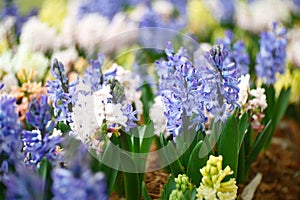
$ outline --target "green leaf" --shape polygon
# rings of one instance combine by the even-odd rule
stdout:
[[[197,132],[193,129],[191,129],[189,128],[190,120],[187,116],[184,115],[182,118],[182,134],[181,134],[178,136],[176,136],[176,141],[175,146],[179,156],[180,154],[180,160],[182,164],[186,167],[188,163],[189,157],[193,147],[193,145],[195,145],[194,141],[197,139]]]
[[[193,187],[191,192],[190,193],[190,199],[192,200],[196,199],[196,196],[197,192],[195,187]]]
[[[284,89],[281,91],[279,96],[276,102],[276,104],[272,120],[272,122],[275,126],[275,128],[278,124],[280,120],[284,114],[287,108],[289,100],[290,92],[290,88],[286,89],[288,90]]]
[[[152,143],[154,130],[154,125],[152,121],[146,125],[144,129],[141,129],[139,134],[142,139],[140,150],[141,153],[145,153],[149,152],[150,147]]]
[[[58,129],[61,130],[62,133],[66,133],[71,131],[71,130],[70,126],[62,122],[58,122]]]
[[[133,149],[132,141],[131,139],[131,135],[129,135],[129,134],[125,132],[121,129],[120,132],[121,133],[119,137],[118,138],[119,143],[121,148],[127,151],[130,151],[130,153]]]
[[[171,175],[168,179],[166,184],[164,185],[163,190],[161,196],[161,198],[159,199],[164,200],[168,200],[170,195],[172,192],[172,191],[176,189],[176,183],[173,175]]]
[[[142,182],[143,195],[143,199],[146,200],[151,200],[151,197],[150,197],[146,187],[145,182]]]
[[[167,145],[167,147],[163,148],[163,150],[165,157],[166,160],[169,161],[170,165],[169,164],[172,173],[174,176],[178,176],[178,174],[182,174],[184,173],[182,164],[181,163],[178,157],[178,155],[172,143],[169,141]],[[174,161],[171,163],[171,160],[176,160]],[[177,159],[174,159],[175,158]]]
[[[200,141],[195,147],[192,152],[189,159],[187,167],[187,176],[191,178],[192,183],[197,186],[200,184],[202,176],[200,172],[200,170],[204,165],[205,167],[208,157],[208,155],[202,158],[201,159],[199,155],[201,148],[205,148],[204,144],[203,146],[203,141]]]
[[[106,176],[106,181],[109,194],[110,193],[112,192],[118,174],[118,170],[115,169],[103,164],[100,165],[100,169]],[[110,142],[104,151],[102,159],[104,160],[114,158],[112,159],[113,163],[113,167],[114,166],[118,167],[120,164],[120,157],[119,153],[115,150],[114,149],[112,144]]]
[[[125,192],[126,200],[134,200],[141,199],[141,183],[139,181],[139,175],[136,173],[132,173],[124,172],[124,176]]]
[[[40,167],[38,169],[38,173],[41,178],[42,178],[42,179],[44,183],[47,177],[48,162],[46,158],[43,158],[40,164]]]
[[[244,142],[243,142],[239,151],[239,159],[238,163],[237,182],[240,183],[245,183],[247,180],[247,175],[248,173],[245,168],[245,146]]]
[[[42,197],[46,199],[51,197],[51,188],[50,186],[52,182],[51,176],[52,168],[51,163],[45,158],[43,158],[41,162],[40,167],[38,169],[38,175],[42,178],[43,184],[42,189],[43,187],[43,192],[42,192],[44,196],[45,197]]]
[[[272,131],[272,123],[270,120],[269,123],[268,123],[263,131],[264,132],[259,133],[259,134],[255,140],[252,148],[247,158],[246,159],[246,165],[245,163],[246,169],[250,168],[251,163],[254,161],[260,152],[262,148],[263,148],[271,134],[272,134],[271,129]]]
[[[271,133],[267,141],[265,146],[266,148],[269,147],[272,138],[276,128],[279,122],[283,116],[288,106],[290,93],[290,88],[286,89],[282,89],[278,98],[276,101],[274,109],[272,111],[272,128]]]
[[[244,136],[244,141],[243,139],[244,145],[245,156],[247,156],[248,155],[250,151],[250,147],[251,147],[253,143],[252,139],[253,141],[253,131],[251,123],[249,123],[248,127],[247,132]]]
[[[236,178],[237,177],[238,161],[239,141],[238,124],[236,119],[234,115],[231,115],[227,120],[221,134],[218,149],[218,154],[223,156],[223,165],[225,168],[228,164],[233,171],[234,171],[234,175],[232,175]]]
[[[245,112],[239,121],[239,149],[240,149],[242,144],[245,137],[246,132],[249,124],[248,119],[248,114],[246,113]]]
[[[265,110],[265,116],[263,120],[264,124],[266,124],[268,123],[270,119],[272,119],[273,114],[275,106],[275,90],[273,86],[269,86],[264,84],[262,87],[265,89],[266,98],[268,106]]]
[[[141,189],[142,185],[138,173],[134,173],[124,172],[124,179],[125,195],[127,200],[134,200],[141,199],[141,194],[142,196]],[[124,154],[125,157],[127,157],[126,161],[126,166],[130,165],[131,168],[134,172],[135,167],[135,163],[134,162],[130,156]],[[125,165],[125,163],[122,163],[121,161],[121,165]]]
[[[6,189],[5,185],[1,182],[0,183],[0,199],[5,199]]]
[[[163,133],[160,133],[160,143],[162,147],[163,147],[167,145],[167,140],[165,138]]]
[[[119,170],[117,176],[114,187],[114,192],[116,192],[120,197],[125,196],[125,192],[124,179],[124,173],[120,171]]]
[[[141,100],[143,104],[143,111],[144,121],[146,122],[150,119],[149,114],[149,112],[150,108],[154,101],[154,95],[152,91],[151,86],[148,84],[143,84],[143,86],[141,88],[142,93]]]

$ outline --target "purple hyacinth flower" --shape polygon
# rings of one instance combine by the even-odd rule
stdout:
[[[44,190],[43,186],[44,186],[42,179],[37,174],[34,170],[23,166],[18,166],[15,173],[13,174],[9,174],[9,175],[7,179],[4,183],[7,189],[6,192],[6,199],[45,199],[44,196]]]
[[[84,15],[86,15],[92,13],[97,13],[108,18],[108,19],[112,19],[116,13],[117,14],[121,10],[123,6],[121,1],[116,0],[90,0],[83,2],[80,6],[78,12],[78,18],[80,19],[84,17]]]
[[[283,74],[285,70],[286,61],[286,57],[287,37],[287,30],[284,28],[280,28],[275,21],[273,24],[273,30],[268,32],[262,32],[260,42],[260,50],[256,58],[256,63],[255,70],[259,78],[264,79],[267,84],[272,84],[276,82],[276,73]]]
[[[223,45],[227,52],[228,50],[228,55],[224,62],[226,66],[232,62],[235,63],[238,77],[249,73],[249,65],[250,63],[249,56],[246,50],[245,44],[240,40],[234,43],[233,41],[234,37],[233,32],[229,31],[227,31],[226,30],[224,39],[219,39],[216,44],[219,44]]]
[[[63,139],[59,136],[53,136],[48,133],[44,135],[43,136],[39,130],[29,131],[25,131],[27,130],[23,131],[23,141],[25,145],[24,152],[25,152],[27,157],[26,158],[27,163],[31,164],[36,165],[45,157],[49,161],[54,164],[58,161],[59,161],[61,157],[59,153],[58,151],[57,153],[57,146],[62,140]]]
[[[23,159],[21,154],[22,144],[20,135],[22,131],[21,126],[18,120],[18,114],[16,111],[16,99],[12,97],[4,95],[0,95],[0,163],[2,170],[6,171],[5,167],[7,163],[9,167],[14,167],[16,163]]]
[[[88,200],[108,200],[108,195],[106,183],[104,174],[100,172],[93,174],[89,168],[89,161],[87,156],[88,152],[82,144],[77,149],[74,155],[68,163],[68,168],[55,168],[52,172],[52,176],[53,182],[52,186],[53,200],[61,200],[70,199],[79,200],[83,199]]]
[[[57,61],[55,58],[50,71],[50,72],[52,76],[56,78],[55,80],[51,81],[47,81],[46,88],[47,86],[47,92],[49,95],[51,100],[53,100],[54,114],[57,118],[57,121],[63,121],[72,122],[71,111],[72,113],[72,106],[74,106],[77,97],[76,92],[76,86],[79,82],[78,79],[70,83],[68,83],[68,79],[62,63]]]
[[[174,53],[172,44],[168,41],[165,52],[168,58],[168,61],[158,61],[156,62],[159,78],[159,91],[162,98],[164,109],[164,113],[167,120],[166,128],[169,133],[177,136],[181,134],[185,126],[199,130],[207,120],[204,113],[204,106],[200,89],[199,91],[200,81],[198,71],[188,59],[187,52],[185,48],[179,48],[178,53]],[[189,124],[183,124],[183,120],[186,116],[189,118]]]

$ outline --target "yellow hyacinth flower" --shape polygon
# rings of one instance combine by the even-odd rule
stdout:
[[[207,8],[202,1],[198,0],[193,0],[188,3],[188,18],[189,22],[188,27],[191,32],[196,33],[209,34],[207,33],[218,26],[219,26],[217,21],[212,14]]]
[[[41,21],[46,23],[50,26],[57,28],[57,30],[60,30],[62,23],[62,22],[65,17],[67,13],[67,1],[65,0],[45,0],[43,4],[39,14],[39,17]]]
[[[276,95],[279,96],[280,92],[282,89],[283,88],[288,89],[286,88],[291,87],[291,90],[289,102],[292,103],[300,103],[300,70],[295,69],[292,73],[291,70],[288,69],[285,74],[281,75],[278,74],[277,76],[277,80],[274,86],[276,91]]]
[[[223,171],[222,166],[222,162],[223,158],[221,155],[217,157],[211,155],[208,160],[206,166],[201,169],[200,170],[200,171],[203,176],[202,181],[200,184],[199,188],[197,190],[197,200],[232,200],[236,198],[237,196],[237,189],[236,182],[234,178],[232,178],[228,181],[224,182],[222,182],[226,176],[233,174],[233,172],[228,165],[227,165]]]

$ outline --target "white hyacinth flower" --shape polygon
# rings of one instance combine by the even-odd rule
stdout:
[[[258,88],[256,89],[250,90],[250,95],[254,97],[253,99],[249,100],[249,105],[252,109],[261,108],[261,111],[263,111],[267,106],[265,91],[266,90],[262,88]]]
[[[51,50],[54,48],[56,37],[56,29],[52,27],[48,26],[48,24],[40,21],[37,17],[32,17],[23,25],[20,37],[20,43],[28,46],[30,50],[35,51],[43,52],[44,54],[47,50]]]
[[[275,21],[279,21],[280,22],[289,20],[290,14],[288,6],[284,1],[278,0],[257,0],[250,3],[239,1],[237,1],[235,11],[236,9],[236,17],[235,17],[237,25],[242,28],[253,32],[258,33],[263,30],[267,29],[269,25]]]
[[[140,99],[141,99],[142,93],[140,90],[136,90],[140,87],[140,80],[139,76],[135,76],[131,71],[127,70],[126,71],[123,67],[116,65],[118,64],[114,64],[112,68],[117,70],[116,74],[116,78],[121,84],[124,88],[124,92],[127,103],[128,101],[130,104],[134,103],[135,105],[135,107],[138,112],[138,120],[143,112],[143,105]]]
[[[161,98],[161,96],[156,96],[154,100],[154,103],[150,109],[149,115],[152,120],[154,124],[154,133],[159,136],[161,132],[162,133],[166,133],[166,119],[164,116],[164,111],[163,104]]]
[[[107,34],[105,30],[107,30],[109,23],[108,19],[98,14],[94,13],[92,14],[85,15],[79,22],[78,20],[75,33],[76,42],[77,41],[80,47],[81,47],[88,52],[93,52],[97,46],[98,45],[105,39],[106,35]]]
[[[51,60],[54,60],[55,58],[59,61],[64,65],[66,71],[69,71],[69,69],[73,63],[75,63],[78,58],[78,54],[74,46],[72,46],[67,49],[59,51],[54,52]]]
[[[109,103],[105,105],[105,117],[107,125],[111,125],[116,124],[123,125],[121,126],[126,127],[127,117],[123,115],[123,113],[121,109],[122,107],[122,105],[118,103],[118,104]]]
[[[239,98],[238,102],[241,106],[245,105],[248,99],[248,94],[250,89],[250,85],[249,83],[250,79],[250,75],[248,74],[244,75],[243,74],[240,78],[240,83],[238,84],[239,90],[240,88],[239,94]]]

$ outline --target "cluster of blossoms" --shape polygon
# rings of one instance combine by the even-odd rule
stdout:
[[[30,80],[36,81],[41,80],[44,76],[46,71],[49,64],[49,60],[43,53],[39,52],[35,52],[31,51],[27,45],[20,45],[14,50],[10,49],[2,53],[0,57],[0,66],[1,70],[7,74],[11,74],[12,73],[17,74],[18,79],[23,82]],[[9,83],[10,86],[13,83]]]
[[[235,15],[235,8],[236,4],[234,0],[230,0],[225,2],[221,0],[211,0],[213,1],[204,0],[204,2],[209,10],[212,12],[214,17],[220,22],[225,24],[232,23],[234,19]]]
[[[157,61],[157,69],[159,77],[159,88],[161,97],[164,107],[164,112],[167,119],[166,129],[170,134],[174,134],[176,136],[180,135],[185,124],[183,124],[184,116],[187,116],[192,123],[192,125],[196,125],[199,130],[203,123],[207,120],[203,112],[204,108],[204,103],[201,97],[202,95],[199,89],[199,85],[201,85],[198,72],[191,62],[188,60],[187,51],[183,48],[179,49],[178,53],[175,54],[171,43],[169,42],[167,46],[165,51],[168,57],[168,61]]]
[[[18,87],[13,87],[11,88],[11,92],[16,99],[19,103],[17,106],[17,110],[19,114],[19,120],[23,122],[24,121],[26,117],[26,113],[29,107],[29,105],[30,101],[36,98],[36,99],[40,99],[40,96],[46,94],[46,90],[45,87],[43,87],[41,82],[37,83],[38,82],[25,82],[27,83],[23,83],[22,86]]]
[[[155,1],[147,3],[146,4],[145,13],[142,17],[139,23],[140,28],[141,27],[155,27],[172,28],[173,30],[177,30],[185,25],[186,11],[186,7],[187,1],[183,1],[179,2],[171,0],[162,1],[160,0],[159,1]],[[174,13],[176,12],[178,13],[175,17]]]
[[[0,16],[1,21],[2,20],[6,20],[4,19],[10,18],[14,19],[15,23],[15,25],[14,25],[16,29],[17,35],[20,35],[23,24],[31,17],[37,15],[37,11],[33,9],[25,16],[22,16],[19,11],[17,6],[15,5],[13,1],[9,0],[5,0],[4,2],[4,6]]]
[[[278,73],[283,74],[285,70],[285,65],[287,41],[287,29],[279,27],[277,23],[273,23],[273,30],[268,32],[262,32],[260,42],[260,51],[256,58],[256,65],[255,69],[258,77],[264,80],[266,84],[272,84],[276,82],[276,74]]]
[[[239,85],[238,85],[240,89],[239,96],[239,103],[241,106],[241,111],[242,113],[249,112],[251,117],[251,124],[253,129],[258,130],[258,131],[263,129],[264,127],[262,124],[262,120],[264,117],[264,111],[267,107],[267,102],[265,93],[265,89],[259,87],[255,89],[250,89],[249,80],[250,82],[250,75],[248,74],[241,76],[241,77]]]
[[[200,77],[203,81],[202,90],[204,95],[204,99],[207,101],[206,106],[207,111],[213,114],[215,121],[220,120],[225,121],[229,114],[228,109],[231,113],[237,105],[239,88],[237,86],[239,82],[235,63],[232,62],[228,63],[224,62],[228,56],[228,52],[222,45],[213,47],[209,52],[204,52],[204,56],[207,60],[207,64],[200,65],[199,69],[200,73]]]
[[[122,71],[120,67],[114,67],[105,73],[102,72],[103,56],[99,55],[97,60],[91,60],[90,65],[85,71],[85,74],[82,82],[77,89],[78,100],[73,108],[72,118],[74,122],[70,124],[73,130],[72,134],[93,148],[101,151],[102,138],[100,137],[101,133],[108,133],[109,137],[113,133],[119,136],[119,130],[122,129],[127,132],[136,125],[138,110],[134,110],[132,103],[138,107],[141,107],[141,103],[139,99],[141,94],[134,89],[134,91],[127,86],[123,87],[122,83],[126,85],[132,83],[127,79],[131,77],[128,72]],[[129,76],[126,79],[125,76]],[[134,85],[130,85],[131,88]]]
[[[89,0],[89,1],[82,3],[79,8],[78,13],[78,18],[82,18],[85,15],[91,13],[97,13],[110,19],[112,19],[114,15],[121,11],[122,6],[122,2],[116,1],[118,0],[113,0],[108,2],[104,0]]]
[[[16,111],[16,99],[12,97],[5,94],[1,94],[0,97],[0,154],[0,180],[2,179],[2,175],[8,174],[8,167],[12,167],[16,165],[21,158],[22,157],[21,152],[22,144],[20,139],[22,130],[21,125],[18,121],[18,115]]]
[[[217,120],[225,121],[230,112],[232,112],[237,105],[239,88],[237,86],[239,81],[234,63],[225,63],[228,53],[223,47],[218,45],[214,47],[209,51],[204,53],[205,61],[198,64],[200,66],[194,66],[192,62],[188,61],[187,51],[183,48],[179,49],[178,53],[175,54],[170,42],[169,42],[165,51],[168,57],[168,61],[157,61],[157,69],[159,77],[159,87],[160,93],[164,107],[164,112],[167,119],[167,123],[166,128],[169,133],[177,136],[182,132],[184,120],[189,120],[187,128],[193,127],[197,130],[204,127],[204,123],[207,122],[207,116],[206,111],[213,115],[216,123]]]
[[[123,86],[124,90],[125,99],[131,104],[134,104],[134,106],[138,113],[137,118],[140,119],[140,116],[143,112],[143,105],[141,101],[142,92],[143,91],[139,90],[140,85],[139,85],[141,81],[139,76],[138,76],[134,73],[128,70],[126,70],[122,67],[115,64],[112,66],[113,70],[116,70],[116,75],[115,79]]]
[[[163,104],[161,98],[161,96],[156,96],[154,100],[154,104],[151,106],[150,110],[149,115],[152,120],[154,124],[154,133],[159,136],[161,132],[162,133],[165,133],[166,129],[166,119],[164,116],[164,111]]]
[[[72,199],[76,200],[87,199],[108,200],[107,190],[105,181],[105,177],[103,173],[99,172],[93,173],[88,167],[89,160],[87,160],[87,151],[83,146],[79,146],[75,153],[74,157],[72,159],[68,164],[68,168],[55,168],[52,172],[53,185],[52,186],[53,199],[56,200]]]
[[[190,191],[191,189],[191,183],[189,181],[189,177],[186,176],[186,174],[179,174],[177,178],[175,178],[176,187],[175,191],[174,189],[170,195],[169,200],[171,200],[184,199],[184,195],[185,193]]]
[[[30,102],[28,110],[26,114],[26,118],[27,124],[31,125],[35,129],[31,130],[23,130],[22,139],[24,143],[24,152],[26,156],[25,162],[36,165],[40,163],[43,158],[46,157],[48,161],[54,163],[59,161],[61,157],[58,149],[59,149],[58,145],[62,140],[61,136],[61,132],[54,128],[56,124],[51,118],[51,108],[48,102],[48,98],[46,95],[42,95],[38,101],[38,99],[34,99]]]
[[[234,36],[233,32],[229,31],[225,31],[225,37],[224,39],[220,39],[219,38],[218,43],[224,45],[224,50],[225,48],[228,52],[228,57],[224,60],[224,64],[227,65],[231,63],[235,63],[238,77],[249,73],[249,66],[250,62],[248,53],[246,51],[245,44],[240,40],[234,43],[233,42]]]
[[[49,95],[51,100],[53,100],[54,114],[58,122],[59,121],[63,121],[72,122],[71,111],[72,113],[72,106],[74,106],[76,98],[75,89],[76,91],[76,86],[78,83],[78,79],[70,83],[68,83],[68,79],[62,63],[58,62],[55,58],[50,71],[51,75],[56,79],[51,81],[47,81],[46,88],[47,86],[47,92]]]
[[[29,168],[21,165],[16,166],[16,172],[14,173],[10,173],[7,177],[7,179],[3,181],[7,189],[6,194],[6,199],[45,199],[45,195],[43,193],[44,190],[43,185],[43,181],[41,177],[39,177],[33,168]]]
[[[198,186],[197,193],[197,200],[213,200],[217,199],[224,200],[232,200],[236,199],[237,195],[237,191],[238,187],[236,186],[236,182],[234,178],[230,178],[229,180],[225,182],[223,181],[226,176],[233,174],[233,172],[228,165],[225,169],[222,169],[222,164],[223,158],[221,155],[217,157],[211,155],[208,160],[206,166],[201,169],[200,171],[203,177],[199,187]]]
[[[287,70],[285,74],[278,77],[278,79],[275,84],[276,95],[277,97],[280,93],[282,89],[286,89],[290,87],[291,88],[291,92],[289,100],[290,103],[294,103],[296,104],[300,102],[300,70],[294,70],[292,73],[291,70]]]

